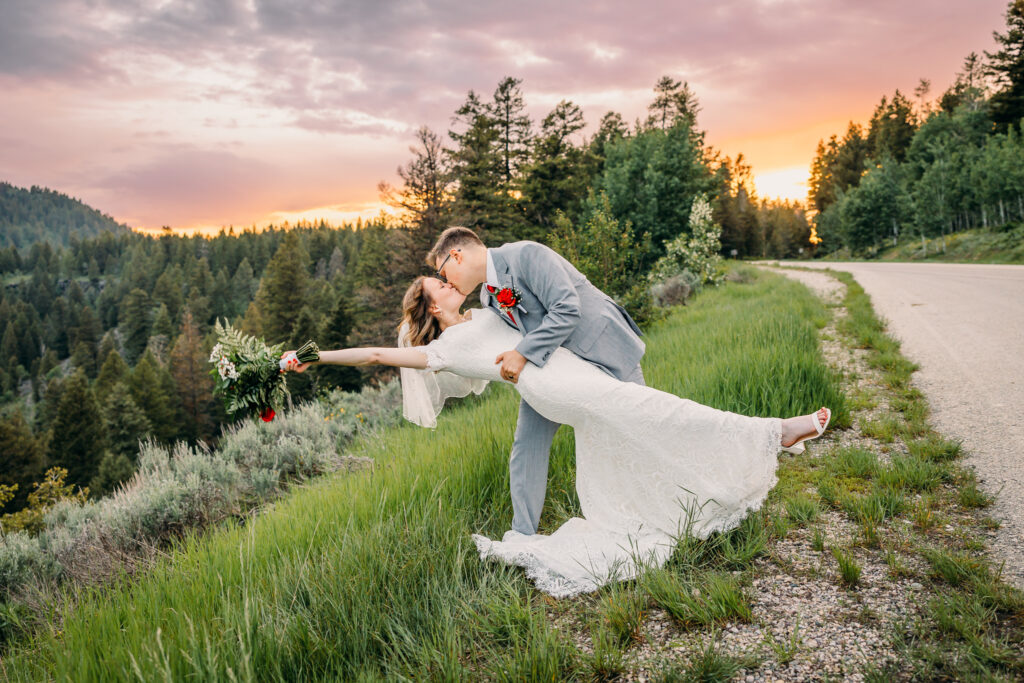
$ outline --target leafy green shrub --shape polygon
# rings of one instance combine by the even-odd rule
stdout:
[[[584,214],[577,228],[561,211],[556,215],[550,239],[550,246],[569,261],[597,287],[617,300],[640,322],[651,316],[651,301],[641,274],[643,254],[649,251],[649,244],[639,245],[634,243],[633,232],[629,220],[622,224],[615,218],[609,199],[603,191],[597,196],[592,192],[585,203]]]
[[[68,473],[67,468],[53,467],[47,471],[42,482],[34,482],[33,492],[28,495],[28,505],[25,509],[0,517],[0,529],[5,533],[25,532],[31,534],[38,534],[44,527],[44,514],[52,507],[62,501],[68,500],[79,505],[86,503],[88,495],[88,488],[73,492],[74,485],[64,483]],[[0,506],[13,496],[15,487],[4,487],[6,491],[0,492]]]
[[[712,211],[707,196],[702,194],[694,198],[690,212],[689,229],[665,244],[666,252],[655,264],[649,276],[652,283],[663,282],[674,275],[689,272],[695,285],[715,284],[721,280],[722,274],[720,270],[721,226],[715,223],[712,217]]]

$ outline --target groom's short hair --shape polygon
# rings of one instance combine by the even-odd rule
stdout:
[[[437,259],[454,248],[470,245],[484,246],[483,242],[475,232],[468,228],[460,226],[451,226],[441,234],[426,258],[427,263],[431,268],[436,267]]]

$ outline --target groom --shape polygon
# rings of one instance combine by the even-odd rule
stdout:
[[[521,343],[497,356],[503,378],[515,384],[528,361],[542,368],[560,345],[620,380],[644,384],[640,363],[645,347],[636,324],[626,311],[592,283],[565,259],[546,246],[528,240],[488,249],[471,229],[452,226],[442,233],[427,257],[427,263],[436,269],[439,276],[466,296],[481,284],[481,304],[493,308],[506,323],[524,333]],[[537,531],[546,491],[550,447],[559,424],[545,419],[522,400],[510,460],[510,485],[513,508],[513,530],[529,535]]]

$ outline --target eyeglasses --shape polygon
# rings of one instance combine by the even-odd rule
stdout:
[[[447,283],[447,278],[441,273],[445,265],[452,255],[451,250],[436,271],[436,275],[442,282]]]

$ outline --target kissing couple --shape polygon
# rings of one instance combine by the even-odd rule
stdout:
[[[318,364],[383,365],[400,367],[405,418],[432,428],[446,398],[480,392],[489,381],[511,382],[522,397],[509,465],[513,524],[500,541],[473,534],[480,556],[523,567],[539,589],[557,598],[591,592],[610,582],[635,578],[646,566],[663,566],[682,532],[702,537],[733,528],[752,510],[758,510],[775,483],[778,451],[803,452],[803,441],[822,435],[832,415],[828,408],[789,419],[751,417],[714,409],[645,385],[640,362],[645,350],[640,330],[629,314],[555,251],[536,242],[522,241],[488,249],[472,230],[453,226],[443,232],[426,259],[437,277],[416,277],[405,294],[397,348],[356,348],[321,352]],[[582,517],[570,519],[549,535],[537,533],[546,490],[549,453],[553,437],[561,423],[575,428],[576,484]],[[463,311],[464,300],[480,285],[480,307]],[[302,372],[308,367],[286,354],[287,369]]]

